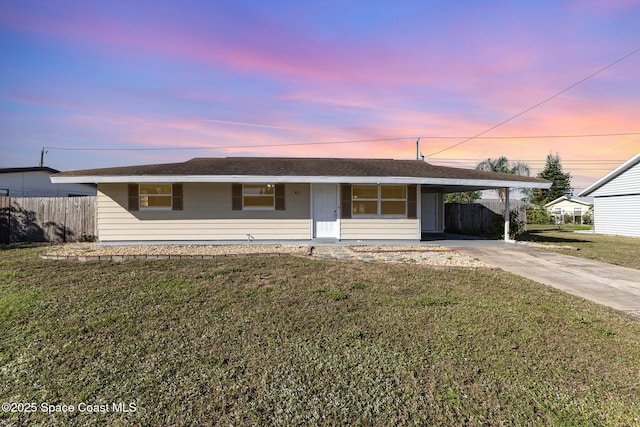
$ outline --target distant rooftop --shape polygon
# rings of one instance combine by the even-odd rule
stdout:
[[[59,171],[55,169],[49,167],[43,166],[45,167],[22,167],[4,168],[0,168],[0,174],[11,173],[36,172],[40,171],[52,173],[59,173]]]

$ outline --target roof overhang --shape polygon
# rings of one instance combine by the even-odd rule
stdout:
[[[593,204],[588,202],[567,197],[568,196],[562,196],[544,205],[545,209],[553,205],[557,204],[561,202],[566,201],[586,206],[590,206]]]
[[[590,186],[583,190],[578,196],[582,197],[591,195],[594,192],[612,180],[636,165],[636,164],[640,163],[640,152],[638,154],[594,183]]]
[[[382,176],[378,177],[366,176],[276,176],[262,175],[140,175],[118,176],[89,176],[51,176],[52,183],[93,183],[97,184],[110,183],[167,183],[171,182],[192,183],[259,183],[263,182],[276,183],[337,183],[364,184],[418,184],[456,188],[450,191],[464,191],[501,188],[534,188],[547,189],[551,187],[551,182],[531,182],[502,180],[468,179]]]

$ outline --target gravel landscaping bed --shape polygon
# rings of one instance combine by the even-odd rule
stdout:
[[[46,259],[73,259],[81,261],[106,260],[120,261],[131,258],[154,259],[187,258],[208,258],[224,256],[263,255],[307,255],[310,247],[303,245],[178,245],[128,245],[106,246],[89,243],[80,244],[76,243],[55,246],[39,256]]]
[[[312,255],[323,258],[330,258],[349,261],[354,260],[369,262],[384,262],[427,265],[433,267],[456,268],[491,269],[495,267],[478,260],[443,247],[405,246],[357,246],[353,247],[325,246],[314,248]]]
[[[210,258],[224,256],[275,255],[311,256],[321,259],[331,259],[349,261],[382,262],[417,264],[441,267],[468,268],[492,268],[492,266],[449,249],[435,246],[356,246],[352,247],[340,246],[274,245],[263,244],[233,245],[123,245],[115,246],[97,245],[93,243],[75,243],[54,246],[40,256],[44,259],[90,261],[104,260],[121,261],[128,259]]]

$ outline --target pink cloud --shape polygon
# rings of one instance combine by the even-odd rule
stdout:
[[[330,38],[298,27],[266,21],[254,15],[215,19],[208,27],[201,21],[183,22],[155,9],[147,17],[115,16],[108,10],[91,10],[93,6],[81,3],[62,12],[18,12],[8,7],[0,17],[5,26],[64,40],[92,51],[121,58],[138,57],[202,64],[221,73],[252,73],[256,78],[275,77],[287,87],[273,90],[280,94],[254,105],[249,98],[236,99],[233,89],[219,94],[195,89],[169,89],[157,99],[178,98],[185,102],[228,105],[230,109],[212,111],[212,116],[178,111],[139,115],[137,106],[126,105],[132,99],[150,98],[143,93],[115,100],[105,96],[95,103],[86,102],[82,96],[62,94],[67,88],[15,93],[14,99],[20,102],[76,110],[56,121],[72,130],[55,130],[57,139],[108,145],[111,141],[135,147],[232,146],[237,147],[202,151],[200,155],[264,155],[414,158],[415,136],[453,135],[472,136],[536,103],[606,64],[617,55],[602,60],[604,41],[574,41],[575,22],[564,24],[553,32],[545,32],[547,20],[530,29],[517,20],[499,23],[511,37],[506,40],[487,30],[495,23],[471,19],[471,14],[430,42],[426,36],[407,42],[398,26],[393,44],[382,39]],[[487,134],[492,135],[531,135],[635,131],[639,110],[634,98],[622,99],[628,92],[617,96],[598,89],[603,82],[619,84],[626,75],[627,84],[636,80],[632,62],[626,62],[566,94]],[[544,159],[549,152],[557,152],[568,158],[630,157],[640,150],[638,138],[613,138],[609,139],[474,140],[441,154],[438,158],[480,159],[504,154],[511,159]],[[407,135],[408,141],[374,141],[369,143],[248,148],[243,145],[387,138]],[[592,1],[573,2],[579,10],[624,10],[633,4],[622,0]],[[140,158],[175,160],[193,157],[194,151],[181,152],[133,152]],[[456,144],[457,140],[424,138],[420,144],[425,155]],[[50,125],[54,119],[44,117],[43,122]]]
[[[0,22],[22,30],[63,37],[80,44],[98,43],[118,54],[122,54],[122,49],[133,49],[132,52],[183,58],[209,65],[224,65],[236,71],[266,73],[294,77],[307,81],[312,80],[379,83],[383,81],[390,82],[405,79],[409,76],[415,81],[428,82],[434,79],[414,62],[410,62],[395,50],[387,49],[383,46],[343,41],[338,44],[319,40],[281,26],[262,24],[263,28],[250,28],[254,38],[250,41],[234,34],[214,33],[204,34],[175,26],[166,16],[167,22],[157,22],[152,26],[145,22],[128,22],[110,18],[106,15],[98,16],[97,12],[78,7],[68,14],[59,15],[55,18],[36,14],[24,15],[10,10],[0,18]]]
[[[112,152],[108,155],[121,160],[117,164],[153,163],[181,161],[198,156],[283,156],[314,157],[378,157],[402,159],[415,159],[415,140],[411,138],[397,141],[373,141],[349,144],[312,144],[311,142],[385,138],[416,130],[409,126],[386,127],[344,128],[332,133],[319,126],[308,128],[305,140],[284,135],[278,130],[267,131],[252,127],[233,127],[213,125],[205,120],[195,119],[178,119],[168,120],[154,117],[73,115],[64,120],[75,127],[74,138],[89,140],[96,137],[103,138],[103,142],[92,146],[113,146],[110,140],[123,147],[204,147],[200,150]],[[640,137],[614,137],[608,138],[524,140],[484,139],[473,140],[435,157],[425,159],[433,163],[462,167],[473,167],[481,159],[503,155],[512,160],[536,160],[531,163],[534,175],[539,171],[548,153],[559,153],[563,159],[624,160],[640,152]],[[577,187],[584,187],[603,174],[603,167],[612,169],[617,165],[588,164],[565,164],[565,169],[577,168],[573,185]],[[430,138],[421,139],[421,151],[425,154],[453,145],[458,140]],[[571,116],[567,115],[546,126],[566,126],[581,119],[580,113]],[[502,134],[532,134],[530,130],[513,126]],[[88,159],[94,156],[93,152],[75,153],[81,158]],[[443,121],[441,125],[443,130],[454,123]],[[59,153],[51,153],[50,158],[55,158]],[[306,142],[302,145],[281,145]],[[608,120],[616,119],[612,113]],[[448,159],[471,159],[465,161]],[[581,170],[589,166],[592,170]]]
[[[411,135],[428,135],[472,135],[472,130],[486,128],[486,123],[477,123],[471,127],[466,120],[464,128],[451,117],[441,117],[415,112],[398,112],[387,116],[385,124],[362,127],[354,126],[329,130],[320,125],[309,125],[304,136],[277,129],[221,125],[202,119],[175,119],[123,117],[110,119],[110,126],[122,129],[120,140],[143,147],[198,147],[233,147],[208,150],[164,153],[167,159],[189,158],[195,155],[214,156],[242,155],[257,156],[375,157],[415,158],[415,141]],[[438,163],[443,159],[481,159],[503,155],[513,160],[538,160],[537,167],[541,167],[547,154],[558,152],[564,159],[597,159],[630,158],[640,150],[640,138],[632,137],[593,138],[509,139],[481,139],[473,140],[428,160]],[[550,111],[538,112],[521,121],[517,121],[489,135],[547,135],[577,133],[581,131],[606,132],[616,129],[634,130],[633,109],[622,115],[619,110],[603,113],[596,122],[583,111],[560,105]],[[458,140],[432,138],[423,138],[421,142],[421,151],[426,155],[455,144]],[[374,141],[350,144],[330,144],[280,145],[305,142],[340,141],[388,138],[407,135],[407,140],[393,141]],[[596,178],[601,171],[581,173]],[[615,150],[602,152],[608,146],[616,146]],[[472,168],[476,162],[470,161],[467,166]],[[415,123],[429,123],[421,128]],[[583,106],[587,110],[594,106]]]
[[[72,109],[74,108],[73,104],[58,97],[48,96],[47,94],[39,93],[31,93],[29,90],[20,92],[12,89],[9,93],[9,98],[15,102],[43,107],[59,108],[66,109]]]
[[[572,11],[599,17],[616,15],[634,7],[638,7],[638,0],[573,0],[569,5],[569,9]]]
[[[421,40],[405,46],[387,46],[378,40],[328,39],[282,25],[244,16],[237,28],[215,22],[206,28],[202,21],[188,26],[158,12],[143,21],[126,20],[80,6],[54,17],[32,14],[21,14],[10,10],[0,20],[6,24],[27,31],[62,37],[76,44],[101,44],[100,51],[121,55],[127,49],[131,54],[185,59],[210,66],[223,66],[235,71],[282,76],[302,82],[329,82],[381,86],[426,85],[433,84],[458,90],[465,90],[475,87],[493,76],[517,72],[531,65],[537,56],[532,45],[527,49],[514,50],[511,42],[498,42],[488,36],[473,36],[471,48],[460,51],[451,51],[454,41],[444,45],[429,45],[425,48],[419,47]],[[462,28],[460,34],[464,35],[466,29]]]

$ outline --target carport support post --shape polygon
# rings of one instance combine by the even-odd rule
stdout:
[[[510,198],[509,200],[510,192],[510,187],[506,187],[504,190],[504,199],[505,203],[504,214],[504,242],[514,242],[510,238]]]

